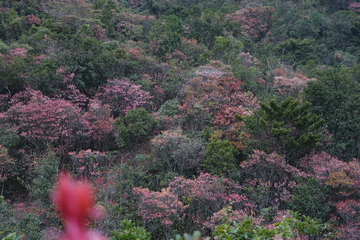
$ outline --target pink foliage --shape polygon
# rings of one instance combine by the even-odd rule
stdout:
[[[360,233],[360,202],[359,200],[347,199],[347,200],[336,203],[336,207],[337,213],[346,224],[339,224],[339,219],[334,220],[337,225],[338,223],[337,229],[339,233],[338,239],[359,239]]]
[[[254,58],[250,53],[246,53],[242,52],[237,56],[240,58],[242,66],[245,66],[243,67],[248,68],[260,62],[258,60],[255,56]]]
[[[46,58],[46,56],[42,54],[43,55],[35,56],[33,58],[34,62],[38,64],[40,64],[40,61]]]
[[[82,94],[79,90],[72,82],[72,80],[75,74],[73,73],[68,73],[63,69],[65,68],[60,68],[56,70],[56,75],[62,78],[60,83],[58,85],[57,83],[58,93],[57,98],[64,99],[68,100],[79,107],[84,108],[85,108],[88,101],[88,99],[85,94]]]
[[[64,100],[54,100],[42,95],[41,91],[36,91],[28,88],[25,92],[20,92],[19,94],[15,95],[10,108],[6,114],[10,120],[16,124],[19,134],[33,144],[36,148],[45,146],[48,144],[52,143],[54,147],[58,150],[68,145],[72,137],[72,131],[74,127],[80,121],[79,110],[69,102]]]
[[[101,173],[99,169],[101,164],[105,161],[106,157],[105,152],[93,151],[90,149],[86,150],[81,150],[76,155],[76,152],[68,152],[73,163],[73,167],[74,167],[77,174],[82,177],[86,179],[89,179],[94,180],[98,178]]]
[[[131,6],[132,8],[136,8],[141,6],[143,2],[143,0],[128,0],[128,2]]]
[[[298,163],[300,168],[307,172],[310,176],[314,176],[321,180],[321,182],[329,187],[333,191],[332,198],[336,199],[337,197],[342,198],[342,196],[348,196],[355,193],[355,196],[360,197],[360,164],[356,161],[344,162],[339,160],[324,152],[318,154],[314,154],[303,158]]]
[[[260,39],[268,35],[270,27],[269,26],[272,20],[272,14],[274,13],[274,9],[269,7],[256,7],[252,8],[248,7],[239,10],[234,13],[226,15],[229,20],[238,22],[242,28],[242,33],[255,39]]]
[[[90,100],[90,103],[88,107],[88,111],[83,114],[82,118],[82,122],[84,126],[88,129],[91,137],[96,140],[96,144],[99,149],[106,147],[110,143],[106,140],[110,140],[114,133],[113,131],[114,129],[112,124],[114,120],[111,116],[111,111],[110,106],[101,104],[101,101],[94,99],[96,100]]]
[[[138,108],[146,106],[151,98],[150,93],[140,89],[141,86],[131,84],[130,82],[125,81],[116,79],[111,81],[109,78],[107,86],[101,86],[99,92],[95,95],[106,104],[110,105],[112,112],[115,117],[120,116],[125,116],[129,110]]]
[[[192,129],[200,129],[205,126],[205,121],[209,120],[212,115],[214,117],[213,124],[225,128],[236,122],[235,115],[247,116],[252,115],[253,110],[259,108],[256,97],[251,92],[242,92],[242,82],[232,77],[225,76],[221,77],[210,77],[209,79],[201,77],[197,77],[191,80],[185,90],[186,97],[185,98],[178,108],[181,113],[186,119],[186,124],[185,128]]]
[[[27,22],[26,23],[31,25],[33,24],[37,25],[40,24],[41,20],[37,17],[32,14],[31,15],[27,15],[26,18],[27,18]]]
[[[155,220],[159,220],[167,232],[171,230],[169,228],[175,219],[179,220],[185,218],[193,222],[197,227],[201,227],[203,230],[207,229],[214,229],[214,223],[222,218],[221,210],[228,207],[232,208],[239,214],[247,217],[256,206],[249,202],[247,198],[241,194],[241,188],[237,183],[208,174],[201,173],[200,176],[193,180],[186,179],[182,177],[175,177],[169,184],[168,188],[163,189],[159,192],[152,192],[147,189],[133,188],[134,193],[140,196],[140,214],[145,222],[149,222]]]
[[[265,201],[260,199],[262,207],[268,207],[269,205],[278,207],[282,202],[291,200],[291,195],[290,191],[294,182],[296,176],[308,176],[294,167],[293,167],[286,163],[284,158],[276,153],[268,154],[258,150],[254,150],[254,152],[249,159],[241,163],[242,172],[244,176],[246,176],[246,184],[250,187],[255,188],[259,187],[265,190],[266,194]]]
[[[170,182],[169,186],[173,189],[176,194],[182,198],[187,199],[190,203],[189,207],[186,210],[187,216],[198,226],[204,228],[210,224],[213,214],[228,206],[232,206],[236,210],[242,210],[248,213],[257,206],[253,204],[242,194],[242,189],[240,185],[227,179],[222,179],[216,176],[213,176],[207,173],[205,174],[201,173],[200,176],[193,180],[186,179],[182,177],[176,177]]]
[[[298,93],[302,91],[302,89],[306,86],[308,82],[316,81],[316,79],[314,78],[307,78],[307,77],[303,75],[298,73],[286,72],[285,70],[281,69],[275,69],[273,72],[275,76],[275,79],[273,87],[274,89],[279,95],[290,96],[296,97]]]
[[[174,220],[178,220],[186,215],[182,214],[187,207],[179,200],[177,195],[175,195],[172,189],[169,187],[163,190],[162,188],[160,192],[152,192],[148,189],[134,188],[133,190],[134,194],[140,196],[139,213],[143,220],[144,224],[148,222],[152,222],[157,220],[160,221],[167,239],[170,239],[171,226],[173,225]]]
[[[173,59],[177,60],[178,63],[182,62],[187,63],[187,56],[183,53],[180,51],[176,49],[175,50],[175,51],[170,54],[170,58]]]
[[[105,42],[106,41],[105,32],[107,30],[103,29],[100,25],[95,25],[91,27],[92,31],[93,31],[95,36],[97,39]]]
[[[22,47],[18,47],[20,48],[11,49],[10,51],[10,55],[13,56],[18,56],[22,58],[25,58],[28,51],[28,50]]]
[[[139,204],[140,211],[139,215],[142,217],[144,222],[149,221],[156,219],[160,219],[163,225],[171,225],[173,220],[180,217],[187,206],[184,206],[182,202],[178,200],[178,196],[174,194],[173,190],[169,187],[165,189],[163,189],[159,192],[152,192],[148,189],[134,188],[133,190],[134,194],[139,195],[141,199],[140,206]]]
[[[352,11],[354,11],[359,14],[360,12],[360,3],[356,2],[352,2],[354,3],[349,4],[348,9]]]

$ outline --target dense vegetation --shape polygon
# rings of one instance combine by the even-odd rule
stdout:
[[[49,199],[59,173],[66,170],[76,178],[90,182],[95,192],[94,201],[106,216],[87,221],[86,225],[110,239],[199,239],[200,235],[216,239],[360,239],[360,28],[360,3],[347,0],[266,1],[256,0],[2,0],[0,7],[0,239],[63,239],[58,233],[65,223],[58,214],[59,199]],[[81,188],[67,180],[73,192]],[[69,198],[79,199],[69,191]]]

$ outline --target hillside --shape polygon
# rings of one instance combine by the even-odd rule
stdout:
[[[0,239],[14,232],[14,239],[79,239],[72,237],[68,216],[79,209],[78,229],[93,229],[100,235],[90,235],[97,239],[167,239],[212,239],[360,239],[360,15],[360,3],[346,0],[267,1],[205,0],[2,0],[0,6]],[[71,211],[60,209],[68,201]],[[66,172],[79,182],[66,177],[62,172]],[[66,183],[57,182],[58,175]]]

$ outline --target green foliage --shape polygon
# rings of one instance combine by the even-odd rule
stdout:
[[[203,145],[200,138],[190,138],[183,135],[181,131],[165,131],[160,135],[156,136],[152,141],[152,150],[153,148],[155,157],[159,159],[159,163],[162,167],[158,170],[166,172],[169,171],[190,178],[198,173],[199,168],[203,160]]]
[[[8,54],[10,51],[10,47],[9,47],[4,43],[0,40],[0,53],[4,54]]]
[[[214,59],[221,60],[226,64],[229,64],[233,62],[237,58],[239,53],[240,53],[244,46],[243,44],[232,37],[222,37],[220,36],[215,38],[215,43],[213,48],[212,49]]]
[[[164,91],[167,99],[172,99],[176,98],[179,92],[182,88],[186,80],[184,76],[183,76],[171,69],[171,70],[168,71],[165,77],[165,80],[161,83],[161,87]]]
[[[214,174],[222,175],[223,174],[228,175],[229,173],[237,171],[239,163],[237,162],[237,158],[240,152],[226,140],[220,140],[214,137],[210,142],[205,148],[204,157],[205,158],[202,166],[206,172]]]
[[[210,237],[202,238],[201,239],[201,235],[200,231],[196,231],[192,234],[194,235],[186,234],[185,233],[183,237],[179,235],[176,236],[175,240],[198,240],[202,239],[206,240],[210,240]]]
[[[248,117],[246,120],[246,125],[252,133],[257,134],[261,139],[266,140],[266,135],[272,138],[269,144],[273,145],[280,155],[281,153],[287,162],[293,164],[296,160],[304,156],[317,146],[316,145],[322,136],[321,133],[316,133],[324,123],[324,120],[319,115],[311,114],[309,110],[311,106],[310,102],[301,102],[290,97],[279,104],[275,98],[268,103],[260,102],[261,109],[252,117]]]
[[[114,123],[115,128],[118,134],[117,137],[119,147],[125,147],[123,146],[129,147],[142,141],[150,139],[154,131],[158,124],[156,119],[155,119],[145,110],[141,108],[137,108],[139,109],[134,109],[129,111],[125,116],[121,118],[117,118]]]
[[[60,160],[53,151],[49,150],[44,154],[45,155],[40,157],[39,161],[37,162],[38,166],[35,169],[36,178],[32,180],[32,184],[28,188],[32,197],[41,205],[45,207],[51,207],[50,197],[51,190],[55,182],[56,177],[58,173],[59,169]]]
[[[316,114],[322,114],[325,121],[326,128],[333,136],[335,143],[333,147],[329,149],[330,153],[340,159],[347,160],[360,156],[360,125],[358,124],[360,120],[360,113],[358,110],[360,107],[360,85],[358,79],[359,65],[357,65],[347,71],[332,70],[325,70],[317,73],[317,81],[309,83],[309,87],[304,90],[305,99],[312,103],[311,110]]]
[[[23,236],[24,235],[19,235],[16,233],[10,233],[10,234],[3,238],[1,239],[4,240],[20,240]],[[1,231],[0,233],[1,235]]]
[[[112,236],[113,235],[110,239],[111,240],[147,240],[151,239],[150,235],[144,228],[140,227],[136,227],[131,221],[132,220],[123,220],[119,222],[120,228],[116,231],[112,232]]]
[[[284,216],[281,221],[274,224],[276,226],[273,228],[268,228],[264,226],[255,225],[252,218],[246,218],[238,223],[235,222],[231,223],[229,222],[217,227],[216,228],[213,233],[214,239],[238,240],[253,239],[273,239],[275,236],[281,239],[294,239],[301,236],[313,236],[320,232],[322,225],[317,222],[309,217],[305,217],[301,218],[298,214],[294,213],[292,218],[287,218]]]
[[[170,53],[179,48],[181,43],[181,36],[183,32],[183,28],[181,19],[174,15],[170,15],[158,20],[151,28],[151,32],[149,38],[151,40],[157,42],[157,46],[155,50],[156,55],[162,56],[166,53]]]
[[[179,113],[178,109],[179,101],[177,99],[173,99],[165,102],[160,108],[158,112],[159,115],[162,116],[173,117],[173,116],[178,114]]]
[[[313,53],[314,51],[314,44],[315,40],[306,38],[304,39],[299,39],[297,40],[293,39],[289,39],[284,42],[277,45],[276,47],[279,52],[284,60],[290,64],[295,68],[300,65],[304,65],[310,60],[314,60],[316,59]]]
[[[293,187],[292,196],[292,201],[287,203],[287,209],[289,209],[298,212],[302,215],[308,216],[312,218],[320,220],[321,222],[325,222],[328,220],[331,209],[331,205],[325,197],[328,192],[327,188],[322,186],[320,183],[320,181],[315,178],[309,178],[304,180],[298,179],[299,183]]]
[[[96,225],[97,229],[107,233],[115,231],[120,234],[118,230],[120,221],[127,219],[131,220],[135,224],[140,224],[138,213],[138,206],[134,199],[133,190],[134,187],[147,187],[149,182],[143,165],[140,164],[133,161],[133,166],[128,166],[124,164],[121,164],[107,171],[109,173],[100,178],[96,185],[98,190],[97,197],[98,203],[106,209],[106,214],[105,218],[97,222]],[[140,160],[141,156],[136,160]]]
[[[8,205],[2,196],[0,196],[0,229],[5,231],[0,232],[0,237],[4,237],[10,234],[12,238],[9,239],[13,239],[21,235],[26,235],[26,239],[32,240],[36,240],[41,238],[41,226],[43,222],[40,218],[31,213],[26,213],[18,219],[18,217],[12,209]],[[12,234],[16,232],[18,234]]]

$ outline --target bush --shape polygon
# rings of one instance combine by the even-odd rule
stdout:
[[[208,172],[214,174],[228,174],[232,172],[238,168],[238,166],[236,158],[239,153],[239,151],[226,140],[225,141],[215,138],[205,147],[205,151],[204,155],[205,159],[202,167]]]
[[[282,220],[272,225],[274,226],[262,226],[257,223],[251,218],[247,218],[238,223],[234,222],[232,223],[228,222],[217,227],[213,233],[214,239],[236,239],[240,240],[247,239],[273,239],[274,237],[277,239],[305,239],[304,236],[313,236],[319,233],[322,226],[316,221],[308,217],[301,217],[296,214],[292,214],[292,217],[283,216]]]
[[[43,221],[40,219],[41,215],[37,216],[31,212],[26,212],[26,209],[21,209],[21,206],[18,206],[18,209],[23,211],[24,214],[20,217],[16,213],[13,209],[10,208],[2,196],[0,196],[0,229],[5,231],[0,232],[0,238],[16,232],[17,234],[13,235],[15,238],[18,234],[25,235],[25,239],[33,240],[37,240],[41,238],[41,229],[42,231],[41,225]]]
[[[58,173],[58,169],[60,160],[56,156],[55,152],[48,150],[45,155],[41,157],[34,169],[37,176],[32,182],[32,183],[29,187],[30,195],[39,203],[45,207],[50,207],[51,203],[49,197],[50,192],[52,188]]]
[[[178,109],[179,101],[177,99],[173,99],[165,102],[160,108],[158,112],[159,115],[162,116],[173,117],[179,113]]]
[[[137,145],[139,142],[150,139],[150,138],[158,124],[156,119],[151,116],[147,111],[141,108],[131,110],[127,113],[125,117],[119,118],[116,119],[114,124],[116,130],[118,134],[117,138],[119,147],[128,147],[133,145],[133,144]]]
[[[119,223],[121,228],[116,231],[112,232],[113,236],[109,239],[112,240],[148,240],[150,239],[150,235],[144,228],[140,227],[136,227],[131,221],[132,220],[123,220]]]
[[[199,169],[201,163],[203,159],[203,147],[201,141],[198,139],[191,139],[187,137],[180,131],[163,131],[163,133],[152,140],[152,148],[153,148],[157,158],[161,161],[162,169],[164,170],[168,170],[186,177],[191,177],[197,173]]]
[[[299,180],[299,184],[293,187],[292,197],[292,201],[287,202],[287,209],[299,212],[300,214],[314,218],[320,220],[324,222],[328,220],[329,214],[331,209],[330,208],[331,204],[326,202],[325,195],[328,191],[326,187],[325,188],[321,186],[320,181],[314,177],[312,178],[308,178],[304,180]]]

